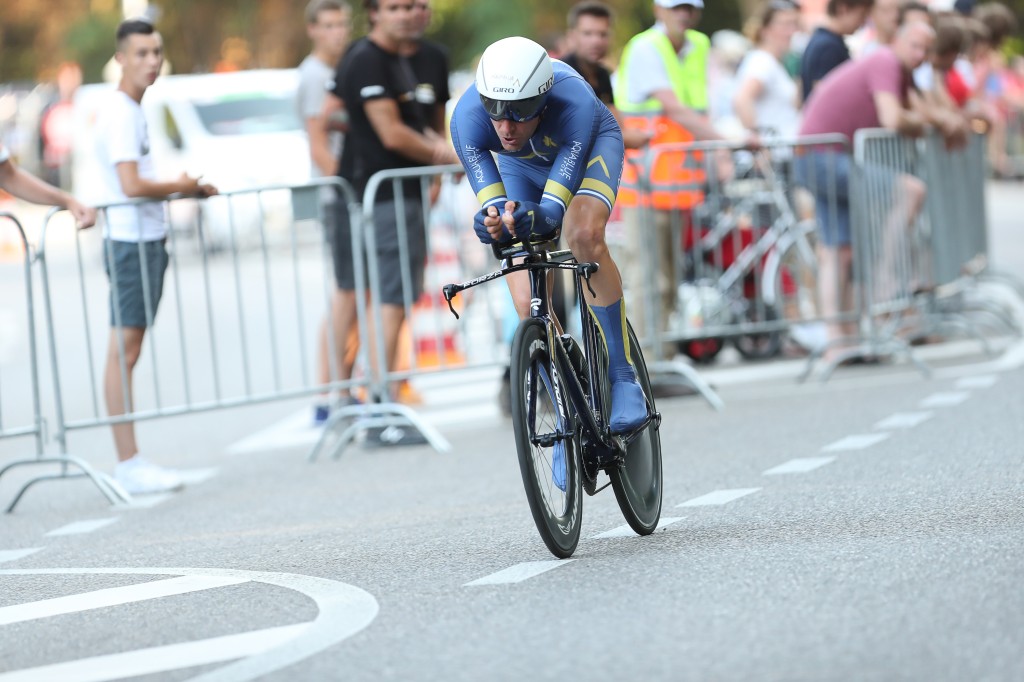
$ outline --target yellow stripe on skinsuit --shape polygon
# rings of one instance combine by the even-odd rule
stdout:
[[[601,194],[608,200],[610,204],[614,205],[615,201],[615,195],[610,186],[603,182],[592,178],[585,178],[581,184],[581,189],[586,189],[594,191]]]
[[[549,179],[546,183],[544,188],[544,192],[560,198],[567,207],[572,199],[572,194],[569,189],[554,181]]]
[[[624,353],[628,364],[633,365],[631,357],[631,353],[627,322],[625,301],[623,297],[620,301],[620,309],[621,319],[622,335],[624,346]]]
[[[477,194],[478,201],[482,205],[495,198],[505,195],[506,193],[504,186],[502,182],[498,182],[481,189]]]

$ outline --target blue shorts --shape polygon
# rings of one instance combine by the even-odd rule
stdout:
[[[168,265],[169,259],[164,240],[141,242],[129,242],[105,239],[103,245],[103,255],[106,272],[111,282],[110,301],[110,323],[112,327],[123,327],[146,328],[155,316],[161,298],[165,272]],[[142,266],[144,257],[145,273]],[[150,316],[147,320],[147,307]]]
[[[587,167],[580,187],[576,192],[576,196],[583,195],[599,199],[606,205],[610,214],[618,191],[623,166],[624,148],[621,132],[609,129],[600,133],[595,139],[587,159]],[[551,166],[539,164],[509,156],[498,155],[498,166],[507,197],[514,201],[540,202],[551,171]]]
[[[795,171],[798,182],[809,190],[815,199],[820,242],[830,247],[851,245],[852,225],[850,206],[850,178],[854,172],[859,173],[860,187],[858,206],[861,210],[861,220],[867,219],[865,201],[873,207],[890,205],[893,192],[899,173],[894,169],[872,163],[861,163],[855,169],[851,157],[848,153],[830,149],[814,149],[796,157]]]

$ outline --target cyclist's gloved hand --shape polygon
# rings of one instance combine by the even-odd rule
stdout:
[[[493,207],[489,207],[483,209],[476,214],[474,220],[474,230],[481,242],[485,244],[497,243],[491,235],[488,227],[485,223],[485,219],[489,218],[493,221],[501,220],[497,209]],[[502,235],[498,243],[510,241],[513,239],[506,227],[502,224]],[[488,213],[493,209],[494,215]]]
[[[552,233],[559,227],[559,221],[553,216],[549,216],[538,203],[522,201],[524,202],[516,202],[516,206],[512,216],[517,237],[521,239],[527,239],[530,235],[543,236]]]

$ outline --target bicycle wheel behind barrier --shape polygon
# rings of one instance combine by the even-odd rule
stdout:
[[[511,379],[512,421],[520,467],[526,494],[537,529],[549,550],[560,559],[571,556],[579,541],[582,518],[582,482],[579,461],[574,448],[566,397],[549,353],[545,324],[538,319],[527,319],[520,324],[512,344]]]
[[[629,526],[641,536],[653,533],[659,522],[662,504],[662,491],[663,487],[660,437],[658,420],[653,420],[628,446],[625,462],[607,471],[621,511]],[[656,411],[647,368],[631,325],[628,330],[632,359],[651,411]]]

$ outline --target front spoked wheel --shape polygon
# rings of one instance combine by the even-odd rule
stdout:
[[[582,518],[582,496],[580,464],[575,450],[566,395],[549,349],[545,324],[539,319],[527,319],[520,324],[512,344],[511,379],[512,421],[521,472],[527,497],[536,526],[545,544],[556,557],[566,558],[572,555],[579,541]]]
[[[629,443],[624,462],[607,470],[621,511],[629,526],[639,535],[650,535],[657,527],[661,514],[663,481],[660,437],[658,420],[654,420]],[[647,369],[631,325],[628,330],[633,363],[651,411],[656,410]]]

